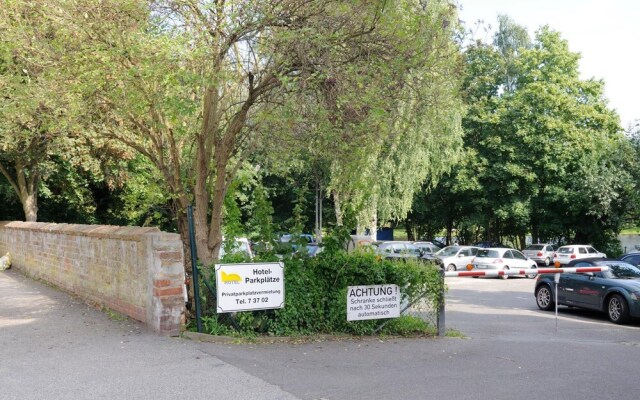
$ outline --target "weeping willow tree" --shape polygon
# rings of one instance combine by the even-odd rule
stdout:
[[[283,112],[295,118],[283,118],[268,127],[273,130],[283,120],[288,121],[286,126],[281,125],[276,129],[289,129],[297,133],[294,137],[297,143],[278,142],[273,148],[297,149],[299,158],[308,161],[307,168],[325,168],[326,193],[333,198],[338,226],[342,225],[345,212],[355,216],[359,226],[375,232],[377,222],[403,218],[411,208],[413,195],[427,179],[435,183],[457,160],[461,144],[461,117],[463,109],[458,93],[461,62],[459,49],[456,43],[457,23],[456,8],[445,1],[423,2],[409,0],[382,3],[371,21],[365,37],[349,48],[327,48],[323,42],[310,40],[304,43],[306,54],[313,54],[315,58],[332,61],[320,63],[321,67],[300,75],[288,88],[293,94]],[[325,26],[327,36],[333,27]]]

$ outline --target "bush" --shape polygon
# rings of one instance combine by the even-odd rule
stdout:
[[[395,284],[401,288],[402,304],[408,304],[424,296],[434,305],[439,304],[442,286],[439,270],[436,266],[413,260],[397,261],[382,259],[371,252],[347,252],[338,247],[327,246],[317,257],[311,258],[295,254],[284,259],[285,267],[285,306],[281,309],[262,311],[235,313],[235,323],[242,333],[249,334],[259,333],[278,336],[289,335],[305,335],[323,333],[344,333],[360,335],[371,334],[382,324],[384,320],[347,321],[346,314],[347,286]],[[385,326],[384,334],[407,334],[411,332],[425,333],[430,331],[424,322],[403,316]],[[210,322],[210,332],[221,331],[220,327]],[[211,314],[215,313],[215,308],[209,310]],[[226,319],[221,317],[217,321]]]

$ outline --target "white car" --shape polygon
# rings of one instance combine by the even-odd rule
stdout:
[[[444,267],[446,271],[451,271],[466,270],[466,269],[478,252],[479,248],[472,246],[448,246],[433,254],[442,260]]]
[[[488,248],[484,249],[479,249],[476,256],[471,263],[473,267],[472,271],[502,270],[507,271],[513,269],[537,269],[537,263],[526,256],[518,250],[506,248]],[[527,278],[535,278],[537,274],[528,274]],[[508,279],[509,275],[502,275],[501,279]]]
[[[572,261],[576,259],[591,258],[606,258],[606,254],[598,251],[590,245],[567,245],[559,248],[554,254],[554,259],[553,257],[554,264],[563,265],[567,264]]]

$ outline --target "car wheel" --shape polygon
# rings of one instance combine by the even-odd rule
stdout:
[[[547,311],[552,311],[555,307],[555,303],[553,299],[553,294],[551,288],[545,284],[538,287],[535,292],[536,302],[537,306],[542,310]]]
[[[548,257],[547,257],[544,262],[544,264],[546,267],[550,266],[551,262],[550,258]]]
[[[537,275],[536,273],[531,273],[533,274],[527,274],[526,277],[530,279],[535,279]],[[537,265],[533,265],[529,267],[531,268],[529,269],[537,269]]]
[[[455,271],[457,270],[455,265],[453,264],[449,264],[446,269],[446,271]]]
[[[509,277],[509,275],[501,275],[500,278],[504,280],[508,279]],[[509,271],[509,267],[504,267],[503,270],[505,272]]]
[[[629,311],[627,303],[625,299],[621,295],[617,294],[614,294],[608,298],[607,305],[607,310],[608,316],[611,322],[618,324],[623,324],[629,321]]]

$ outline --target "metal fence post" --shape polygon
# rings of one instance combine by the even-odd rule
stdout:
[[[440,272],[441,280],[441,287],[440,298],[438,306],[437,323],[437,334],[439,337],[443,337],[446,335],[445,318],[445,283],[444,285],[445,277],[445,271],[443,268]]]
[[[192,270],[193,276],[194,294],[197,331],[200,333],[202,332],[202,325],[200,297],[199,292],[199,277],[197,265],[197,254],[195,238],[193,215],[193,206],[189,205],[187,210],[188,212],[188,221],[189,235],[191,258]]]

